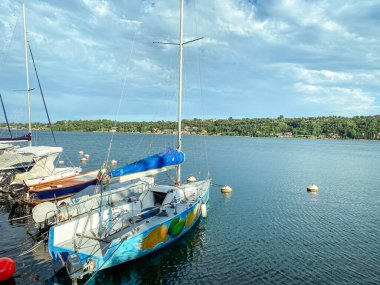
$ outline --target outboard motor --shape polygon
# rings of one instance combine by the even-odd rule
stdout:
[[[16,197],[20,197],[26,193],[28,189],[28,188],[25,184],[17,183],[16,184],[12,184],[8,186],[8,190],[11,196]]]
[[[5,188],[5,186],[9,185],[13,180],[17,172],[16,170],[5,170],[0,172],[0,186],[1,188]]]

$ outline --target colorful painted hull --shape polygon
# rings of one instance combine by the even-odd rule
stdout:
[[[163,223],[156,226],[122,241],[118,240],[113,240],[103,258],[93,255],[89,255],[78,252],[78,254],[83,264],[85,263],[88,258],[96,259],[96,270],[101,270],[121,264],[141,257],[154,252],[172,243],[181,237],[195,225],[201,214],[201,205],[207,203],[209,198],[209,187],[198,201],[197,200],[191,207]],[[66,249],[54,246],[54,231],[51,227],[49,234],[49,252],[54,261],[62,259],[65,263],[68,256],[74,252]]]

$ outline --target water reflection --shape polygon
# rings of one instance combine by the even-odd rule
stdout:
[[[318,200],[318,198],[319,192],[307,192],[310,197],[310,200],[313,202],[317,202]]]
[[[232,198],[232,193],[222,193],[223,198],[225,203],[226,204],[230,202]]]
[[[26,221],[31,215],[31,213],[32,207],[29,206],[19,201],[14,199],[10,196],[6,194],[2,194],[0,197],[0,209],[1,213],[6,214],[8,214],[8,219],[7,219],[11,225],[25,225]]]

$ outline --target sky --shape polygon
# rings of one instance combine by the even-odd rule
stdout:
[[[184,39],[188,41],[200,37],[204,39],[184,45],[184,75],[183,118],[256,118],[285,116],[290,117],[380,115],[380,2],[371,0],[354,1],[296,0],[185,0]],[[177,112],[178,64],[179,59],[178,46],[158,44],[153,42],[179,42],[179,0],[131,0],[117,1],[95,0],[60,1],[28,0],[26,4],[28,38],[32,49],[45,98],[52,121],[65,120],[107,119],[121,121],[143,121],[176,120]],[[0,6],[0,89],[10,122],[26,122],[26,88],[21,1],[1,0]],[[32,121],[47,122],[32,63],[30,59],[29,68],[31,87]],[[0,113],[0,121],[6,121]]]

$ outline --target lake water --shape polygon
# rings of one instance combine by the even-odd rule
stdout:
[[[314,140],[184,136],[184,147],[187,157],[183,170],[183,176],[195,175],[205,177],[209,171],[214,183],[230,185],[234,190],[232,195],[222,195],[218,187],[211,189],[207,218],[202,220],[179,241],[156,253],[123,265],[99,272],[88,284],[193,284],[380,284],[380,142],[370,141]],[[13,282],[20,284],[30,283],[71,284],[64,272],[55,273],[45,246],[41,245],[33,252],[18,256],[34,244],[32,237],[26,235],[28,225],[32,222],[23,220],[10,223],[7,219],[12,205],[2,197],[0,219],[0,255],[15,258],[17,268]],[[65,150],[65,160],[79,165],[78,151],[83,150],[91,155],[89,161],[82,167],[86,170],[99,167],[105,156],[112,135],[108,133],[71,133],[59,132],[56,139]],[[114,134],[110,159],[117,159],[120,165],[163,150],[168,146],[175,146],[175,137],[162,135]],[[40,132],[36,137],[36,144],[52,143],[48,133]],[[306,187],[312,183],[317,184],[321,191],[317,194],[306,193]]]

